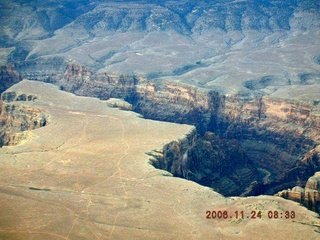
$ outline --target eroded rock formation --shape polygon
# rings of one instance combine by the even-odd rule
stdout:
[[[45,126],[47,123],[47,117],[41,109],[21,104],[24,101],[33,101],[37,98],[32,95],[20,94],[13,92],[5,92],[1,94],[0,109],[0,147],[7,145],[15,145],[19,143],[30,136],[30,132],[27,132],[27,130],[31,130],[37,128]]]
[[[153,149],[162,149],[167,141],[181,142],[180,150],[191,143],[184,136],[195,135],[194,126],[153,121],[141,118],[138,114],[128,111],[121,111],[106,106],[106,102],[95,98],[86,98],[60,91],[53,85],[32,81],[23,81],[11,88],[9,92],[26,92],[39,98],[34,102],[24,102],[25,105],[33,106],[43,109],[50,114],[50,126],[34,131],[38,138],[16,146],[0,148],[1,162],[0,186],[1,210],[0,220],[1,226],[0,239],[46,239],[50,238],[75,239],[139,239],[143,240],[156,239],[251,239],[257,236],[266,239],[317,239],[319,235],[319,220],[316,214],[291,201],[271,196],[262,196],[246,198],[238,197],[225,198],[210,188],[180,178],[168,177],[169,173],[151,166],[145,153]],[[227,212],[227,218],[213,217],[216,212]],[[285,214],[289,210],[291,214],[288,219],[281,219],[279,214]],[[252,215],[261,214],[261,218],[253,219]],[[270,213],[275,217],[279,219],[269,219]],[[178,144],[172,146],[178,149]]]
[[[102,73],[103,74],[95,74],[87,67],[74,64],[69,64],[66,68],[64,75],[58,74],[52,76],[47,79],[48,82],[52,82],[60,86],[61,89],[67,91],[72,92],[78,95],[97,97],[101,99],[118,98],[129,97],[133,97],[135,93],[135,87],[138,81],[142,81],[142,78],[138,78],[134,76],[123,75]]]
[[[183,147],[178,147],[174,144],[169,145],[168,150],[164,148],[164,161],[157,166],[170,171],[176,176],[189,178],[217,189],[227,195],[252,195],[265,193],[272,194],[283,189],[294,186],[298,180],[304,182],[319,169],[320,163],[304,159],[310,151],[314,151],[320,140],[319,134],[320,122],[317,103],[313,101],[300,101],[283,99],[270,96],[264,97],[243,95],[226,95],[184,84],[173,83],[157,80],[147,80],[141,77],[124,75],[98,74],[94,73],[88,68],[75,65],[69,65],[65,74],[53,76],[49,81],[59,85],[61,89],[73,92],[79,95],[98,97],[105,100],[111,97],[123,98],[131,103],[134,111],[141,113],[144,117],[159,120],[196,125],[200,138],[193,141],[193,145],[188,147],[188,151]],[[227,184],[234,184],[234,188],[224,188]],[[209,131],[215,134],[205,133]],[[227,165],[233,169],[227,169]],[[246,181],[238,180],[242,178]]]
[[[294,188],[282,191],[277,193],[276,196],[280,196],[284,198],[298,202],[305,206],[309,209],[318,213],[320,213],[320,172],[316,172],[313,176],[309,178],[304,188],[300,186],[295,186]]]
[[[298,180],[304,182],[320,168],[318,162],[302,160],[319,144],[319,99],[304,101],[273,94],[279,89],[285,89],[284,94],[292,91],[291,87],[312,86],[319,87],[319,56],[317,43],[313,41],[319,34],[319,5],[309,0],[283,2],[261,1],[257,2],[243,1],[224,2],[192,1],[184,2],[166,1],[134,2],[120,1],[104,3],[99,1],[68,2],[62,11],[58,2],[54,1],[38,5],[36,1],[25,4],[8,1],[1,7],[4,17],[1,26],[0,42],[3,47],[3,62],[13,62],[25,78],[55,83],[62,89],[79,95],[97,97],[101,99],[121,98],[132,104],[132,109],[151,119],[196,125],[199,136],[186,152],[175,152],[172,159],[164,161],[163,168],[172,172],[177,176],[189,178],[212,187],[227,195],[242,195],[266,193],[272,194],[283,189],[295,186]],[[4,85],[3,90],[21,78],[10,66],[2,69],[1,75],[10,85]],[[102,73],[107,71],[124,73],[123,75]],[[236,162],[233,169],[225,168],[228,164]],[[97,73],[87,67],[76,64],[77,62],[94,68]],[[20,14],[15,14],[18,7],[23,10]],[[205,136],[215,136],[208,140]],[[20,97],[27,100],[28,95]]]
[[[64,3],[57,1],[20,1],[8,0],[0,4],[0,61],[2,65],[12,61],[24,78],[54,83],[62,89],[79,95],[97,97],[101,99],[122,98],[130,104],[109,100],[108,105],[133,110],[148,118],[179,123],[195,124],[197,130],[185,139],[169,143],[161,150],[154,151],[153,165],[171,172],[175,176],[189,179],[207,185],[225,195],[242,195],[273,194],[282,189],[308,185],[307,190],[297,187],[283,197],[298,199],[312,210],[319,212],[317,185],[318,180],[307,181],[309,177],[320,170],[319,153],[320,80],[319,69],[320,57],[318,40],[320,33],[319,2],[310,0],[270,1],[125,1],[68,0]],[[107,232],[110,238],[138,237],[130,232],[137,227],[136,217],[142,212],[149,214],[138,219],[138,229],[145,234],[162,238],[176,238],[176,233],[182,238],[252,238],[257,232],[251,229],[252,224],[246,225],[249,219],[230,219],[226,222],[204,223],[201,214],[210,208],[209,202],[216,202],[218,194],[206,188],[206,192],[192,189],[194,183],[175,178],[161,178],[157,185],[147,185],[147,181],[155,183],[152,170],[168,176],[167,172],[153,169],[143,176],[134,157],[134,145],[148,150],[151,141],[140,144],[139,137],[147,135],[154,140],[155,130],[145,132],[144,126],[140,125],[143,135],[135,131],[137,121],[133,118],[110,118],[103,109],[105,102],[96,100],[90,107],[63,105],[64,113],[60,114],[61,109],[47,108],[53,111],[63,127],[48,129],[51,134],[65,130],[57,139],[48,139],[43,133],[40,145],[21,145],[14,148],[3,148],[3,173],[11,169],[12,178],[4,176],[1,182],[7,184],[1,193],[9,203],[4,221],[3,233],[8,236],[19,228],[19,235],[28,232],[29,236],[73,238],[88,236],[87,230],[96,237],[105,238]],[[0,115],[0,146],[16,144],[26,137],[24,131],[47,125],[47,117],[43,111],[33,107],[34,96],[17,92],[9,92],[2,95]],[[259,227],[260,238],[287,237],[316,239],[319,228],[318,222],[302,220],[306,217],[298,211],[297,218],[288,225],[267,219]],[[265,218],[270,209],[284,210],[286,205],[294,211],[300,207],[283,199],[275,203],[274,197],[246,198],[230,205],[213,205],[215,209],[241,210],[263,210]],[[22,78],[9,66],[1,69],[0,92]],[[27,153],[29,166],[17,161],[16,148],[19,152],[31,149],[39,153],[50,149],[50,155],[38,155],[33,162],[33,153]],[[28,226],[22,229],[14,218],[10,223],[11,209],[16,209],[18,217]],[[123,155],[119,157],[107,147],[114,144]],[[54,212],[40,216],[33,206]],[[26,197],[27,201],[37,199],[30,206],[13,195]],[[222,202],[237,201],[242,198],[222,198]],[[314,232],[301,232],[307,226],[313,226]],[[181,187],[171,187],[171,182],[182,182]],[[19,181],[21,171],[15,171],[17,166],[22,167],[23,175]],[[127,119],[136,121],[127,129]],[[162,215],[153,222],[155,214]],[[52,221],[57,215],[62,220]],[[124,75],[110,74],[116,71]],[[251,203],[246,208],[243,202]],[[28,88],[29,81],[22,88]],[[22,101],[29,101],[28,107]],[[76,98],[82,103],[84,98]],[[101,125],[111,127],[101,129]],[[49,191],[54,194],[44,196]],[[106,158],[115,160],[109,163]],[[121,112],[130,115],[135,113]]]
[[[13,145],[17,144],[27,137],[29,133],[23,131],[34,129],[46,125],[46,118],[44,114],[40,109],[22,105],[21,102],[25,101],[33,101],[37,98],[35,96],[29,95],[22,93],[21,94],[14,92],[3,92],[8,88],[22,80],[21,75],[15,70],[13,65],[7,65],[3,66],[0,66],[0,91],[1,95],[0,102],[0,148],[4,145]],[[17,104],[13,102],[20,102]]]
[[[164,147],[162,154],[152,155],[157,159],[151,162],[155,167],[168,170],[175,176],[185,178],[194,181],[203,185],[212,187],[216,191],[226,196],[243,195],[241,196],[256,195],[258,184],[261,178],[257,169],[246,155],[241,146],[237,140],[222,140],[212,132],[207,132],[203,137],[190,136],[183,142],[171,142]]]

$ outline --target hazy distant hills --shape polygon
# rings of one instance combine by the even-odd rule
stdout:
[[[301,83],[300,74],[309,74],[308,81],[313,84],[319,82],[319,62],[320,50],[318,40],[320,29],[320,2],[311,0],[267,1],[268,0],[202,1],[75,1],[13,1],[7,0],[0,4],[1,23],[0,42],[2,59],[20,64],[21,73],[47,72],[61,70],[58,66],[67,60],[86,65],[96,70],[112,72],[130,73],[142,75],[152,78],[164,78],[174,81],[180,81],[208,88],[224,89],[230,92],[263,89],[268,86]],[[267,85],[250,87],[252,82],[258,81],[267,76],[270,80]],[[230,83],[234,84],[233,88],[225,89]]]
[[[271,31],[297,29],[305,30],[311,27],[319,27],[319,2],[311,0],[268,1],[261,0],[249,1],[245,0],[225,1],[109,1],[86,0],[78,1],[71,0],[63,1],[18,1],[8,0],[1,3],[1,44],[10,45],[14,41],[41,39],[49,37],[57,30],[74,21],[74,27],[84,27],[88,33],[95,34],[100,31],[118,31],[122,32],[131,31],[164,31],[173,30],[183,34],[188,34],[219,29],[224,31],[267,30]]]

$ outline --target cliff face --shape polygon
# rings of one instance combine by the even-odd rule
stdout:
[[[19,143],[30,136],[30,132],[25,131],[45,126],[47,123],[47,117],[41,109],[35,108],[21,104],[21,101],[33,101],[36,99],[35,96],[23,94],[18,94],[14,92],[5,92],[1,94],[0,109],[0,147],[9,145],[15,145]]]
[[[316,147],[319,143],[319,116],[313,111],[314,103],[308,103],[294,102],[283,99],[274,99],[266,97],[266,98],[257,99],[241,104],[227,113],[232,114],[233,118],[226,115],[228,126],[225,128],[224,135],[227,138],[234,138],[239,139],[246,153],[256,166],[266,172],[260,192],[271,194],[286,188],[296,185],[298,180],[304,183],[315,171],[319,170],[319,163],[304,160],[305,156]],[[229,102],[229,109],[233,106]]]
[[[304,182],[316,171],[320,170],[318,162],[303,160],[306,155],[319,144],[320,117],[315,110],[318,105],[314,102],[301,102],[269,97],[252,97],[237,95],[231,95],[225,96],[216,92],[194,87],[189,85],[157,80],[147,80],[141,77],[124,75],[96,74],[87,68],[75,65],[69,65],[64,76],[58,75],[49,79],[63,89],[81,95],[98,97],[104,99],[111,97],[123,98],[132,104],[133,110],[140,113],[145,117],[158,120],[191,124],[195,125],[200,136],[193,144],[186,149],[176,144],[169,145],[164,151],[161,163],[154,164],[158,167],[170,171],[176,176],[188,178],[219,190],[226,195],[253,195],[265,193],[274,193],[282,189],[294,186],[298,180]],[[226,187],[231,185],[235,188]]]
[[[18,72],[16,71],[12,65],[3,65],[5,66],[0,66],[0,93],[1,93],[8,88],[13,85],[17,83],[22,80],[22,78]]]
[[[58,85],[62,89],[79,95],[97,97],[101,99],[121,98],[131,103],[134,111],[141,113],[144,117],[158,120],[192,124],[196,126],[198,137],[194,132],[187,142],[183,143],[174,142],[167,145],[153,163],[156,167],[170,171],[175,176],[189,179],[210,187],[227,196],[236,195],[242,196],[264,194],[272,194],[283,189],[295,186],[299,181],[303,186],[311,175],[320,170],[320,163],[317,157],[319,152],[316,148],[320,140],[319,132],[320,124],[317,102],[306,102],[289,100],[271,97],[252,97],[237,95],[223,95],[217,92],[199,88],[185,84],[174,83],[158,80],[147,80],[141,77],[135,76],[100,73],[95,73],[85,66],[69,64],[64,74],[54,74],[44,80]],[[45,115],[38,109],[30,109],[14,102],[19,101],[33,101],[36,97],[12,92],[4,92],[2,96],[2,108],[1,112],[2,130],[2,145],[16,144],[17,132],[44,126],[47,122]]]
[[[189,136],[185,142],[172,142],[166,145],[160,155],[158,153],[152,163],[155,167],[169,171],[175,176],[185,178],[209,187],[226,196],[242,195],[240,196],[255,195],[257,191],[258,183],[260,180],[259,173],[257,169],[246,155],[237,140],[222,140],[212,132],[207,132],[203,137]]]
[[[33,96],[24,94],[18,94],[14,92],[3,92],[8,88],[22,80],[22,78],[18,72],[14,69],[13,65],[7,65],[3,66],[0,66],[0,91],[1,95],[0,104],[0,148],[4,145],[13,145],[17,144],[27,137],[28,133],[24,132],[23,131],[32,129],[46,125],[46,119],[41,110],[39,109],[27,107],[20,104],[12,103],[15,101],[33,101],[37,97]]]
[[[318,213],[320,213],[320,172],[316,172],[313,176],[309,178],[306,184],[305,188],[298,186],[288,190],[284,190],[274,195],[279,196],[302,204],[308,208],[309,209]]]
[[[48,84],[32,81],[24,81],[10,88],[11,92],[24,92],[38,97],[36,101],[25,105],[39,107],[50,114],[50,126],[34,131],[38,137],[19,146],[0,148],[1,164],[0,172],[1,226],[0,239],[8,239],[47,239],[51,236],[66,239],[139,239],[143,240],[154,239],[252,239],[252,236],[261,236],[265,239],[291,239],[295,240],[306,239],[318,239],[319,221],[315,214],[293,202],[269,196],[242,198],[235,197],[226,198],[209,188],[181,179],[166,176],[171,174],[162,170],[158,170],[147,164],[148,157],[144,154],[152,149],[162,149],[165,142],[176,141],[164,148],[170,147],[179,155],[185,156],[185,149],[192,145],[195,133],[193,126],[152,121],[141,118],[136,113],[107,108],[108,101],[85,97],[79,97],[59,91],[57,87]],[[271,212],[276,219],[276,212],[284,214],[286,210],[291,212],[290,220],[268,219]],[[216,141],[214,135],[208,133],[206,139],[208,147],[216,148],[211,142]],[[223,212],[223,219],[214,216],[214,211],[227,211],[228,217]],[[252,219],[254,215],[261,213],[261,219]],[[186,157],[181,157],[182,163],[176,166],[182,166]],[[217,153],[223,153],[224,149],[217,149]],[[190,133],[190,141],[184,138]],[[239,177],[243,177],[244,173],[239,171]],[[155,150],[155,154],[163,151]],[[170,157],[167,153],[166,160]]]
[[[96,97],[102,99],[116,98],[133,97],[134,93],[135,86],[140,79],[133,76],[112,74],[102,73],[104,74],[94,74],[90,69],[86,67],[73,64],[67,65],[66,71],[63,76],[59,74],[54,76],[50,77],[48,81],[52,82],[60,86],[61,89],[67,91],[72,92],[78,95]]]
[[[292,102],[280,99],[264,98],[243,98],[239,96],[224,96],[214,92],[203,92],[192,87],[169,84],[165,83],[150,83],[137,86],[137,97],[132,101],[136,111],[140,112],[146,117],[154,119],[193,124],[197,126],[198,132],[202,134],[208,131],[213,131],[226,142],[237,141],[241,149],[251,161],[250,165],[255,167],[255,171],[260,168],[261,178],[252,180],[247,182],[247,187],[255,180],[259,182],[259,191],[252,191],[251,194],[270,193],[295,185],[298,178],[304,181],[319,168],[318,164],[314,165],[300,161],[306,154],[319,143],[319,116],[313,112],[314,103]],[[205,162],[210,158],[210,154],[206,156],[201,156],[200,151],[197,157],[190,158],[189,168],[192,169],[191,162],[195,159]],[[242,154],[235,154],[231,162],[238,162]],[[210,170],[205,176],[211,178],[214,174]],[[222,192],[227,195],[236,193],[232,191],[227,192]],[[212,179],[209,185],[219,182]],[[202,172],[211,167],[205,165]],[[231,176],[228,170],[224,176]],[[202,165],[199,161],[192,165]],[[222,154],[217,154],[223,159]],[[221,167],[221,163],[216,166]],[[194,180],[199,180],[195,176]],[[246,188],[241,188],[243,192]]]

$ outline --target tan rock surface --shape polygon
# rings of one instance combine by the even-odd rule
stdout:
[[[31,131],[34,137],[16,146],[0,148],[0,239],[316,239],[320,238],[320,223],[315,213],[309,211],[295,203],[278,197],[266,196],[243,198],[225,198],[210,189],[186,180],[170,177],[169,173],[154,168],[148,162],[150,157],[144,153],[156,149],[160,149],[167,143],[173,140],[182,138],[195,129],[191,126],[153,121],[140,118],[138,114],[109,107],[98,99],[82,97],[60,91],[54,86],[38,82],[24,81],[12,87],[10,91],[24,92],[38,97],[35,102],[16,103],[25,104],[43,109],[49,116],[47,126]],[[295,211],[295,219],[278,218],[269,220],[267,212],[276,210],[282,213]],[[228,211],[228,219],[206,219],[207,210]],[[251,211],[261,211],[262,219],[251,219]],[[235,219],[235,211],[244,211],[244,219]]]
[[[320,172],[316,172],[314,175],[309,178],[304,189],[300,186],[297,186],[291,189],[285,190],[279,192],[274,196],[280,196],[286,199],[288,199],[299,203],[305,206],[309,209],[318,213],[320,212],[320,191],[319,187],[320,179]]]

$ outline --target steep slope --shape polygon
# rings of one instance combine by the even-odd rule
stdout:
[[[8,88],[22,80],[22,78],[18,72],[16,71],[12,65],[3,65],[5,66],[0,66],[0,94]]]

